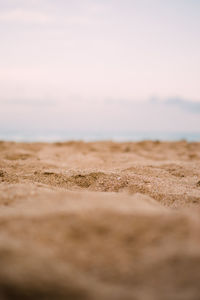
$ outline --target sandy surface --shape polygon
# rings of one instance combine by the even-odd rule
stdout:
[[[0,142],[0,299],[107,299],[178,300],[187,300],[200,299],[200,143],[188,143],[184,141],[173,143],[149,142],[116,144],[118,143],[106,142],[90,143],[74,142],[50,144],[37,143],[33,144]]]

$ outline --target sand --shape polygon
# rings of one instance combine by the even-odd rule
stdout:
[[[200,299],[200,143],[147,141],[134,143],[94,142],[96,143],[71,142],[50,144],[46,143],[18,143],[1,141],[0,146],[0,299],[108,299],[181,300]]]

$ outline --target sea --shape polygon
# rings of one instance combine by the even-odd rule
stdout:
[[[189,142],[200,142],[200,132],[178,132],[156,131],[100,131],[86,131],[76,130],[72,131],[54,130],[0,130],[0,140],[3,141],[29,142],[61,142],[74,140],[75,141],[98,141],[102,140],[105,141],[109,140],[121,142],[130,141],[142,141],[146,140],[161,141],[176,141],[185,140]]]

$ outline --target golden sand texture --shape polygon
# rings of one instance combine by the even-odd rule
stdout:
[[[92,142],[72,142],[48,144],[44,143],[27,143],[0,142],[0,299],[61,299],[154,300],[187,300],[200,299],[200,143],[144,141],[136,143]]]

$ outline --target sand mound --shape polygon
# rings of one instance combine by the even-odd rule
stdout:
[[[145,142],[137,143],[123,143],[103,142],[93,143],[73,142],[50,144],[23,144],[0,142],[0,299],[142,299],[146,300],[163,299],[199,299],[200,261],[200,208],[200,144],[181,141],[176,143]]]

